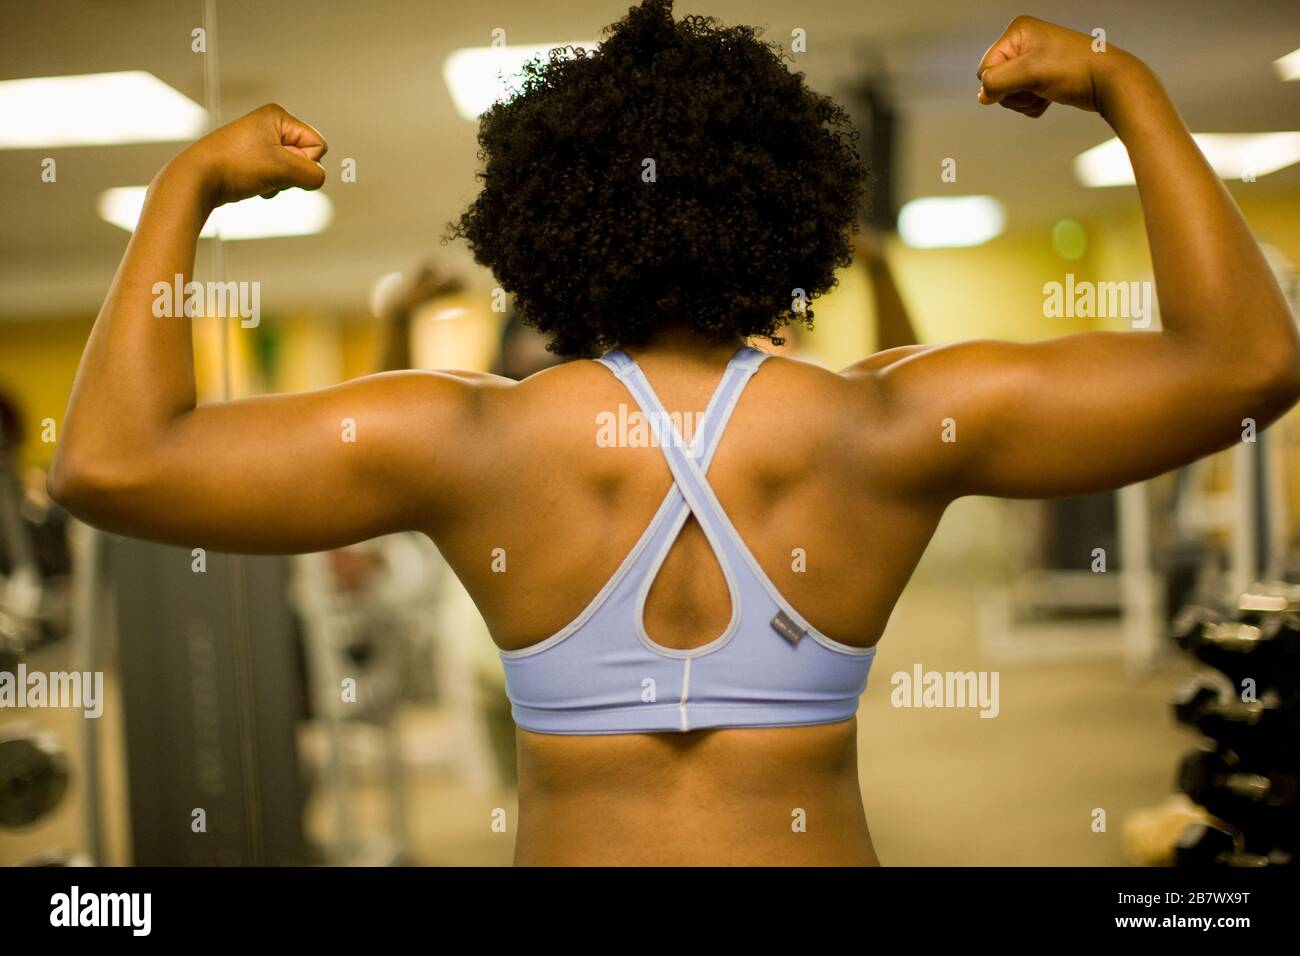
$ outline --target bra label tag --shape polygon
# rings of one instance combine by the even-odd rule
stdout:
[[[793,645],[796,645],[800,638],[804,637],[806,632],[801,628],[782,610],[770,622],[773,629]]]

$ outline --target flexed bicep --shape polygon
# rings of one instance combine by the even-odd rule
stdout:
[[[916,459],[908,477],[944,498],[968,494],[1043,497],[1115,488],[1171,469],[1240,440],[1243,430],[1263,428],[1300,398],[1300,337],[1278,286],[1234,203],[1203,157],[1156,76],[1135,57],[1115,47],[1095,48],[1085,35],[1024,16],[1015,20],[981,60],[979,100],[1037,117],[1053,102],[1101,112],[1128,150],[1143,206],[1160,309],[1159,332],[1091,332],[1035,343],[971,342],[920,350],[860,371],[885,400]]]
[[[51,490],[76,516],[114,532],[152,539],[248,553],[288,553],[321,550],[400,530],[428,530],[438,522],[439,509],[454,495],[471,461],[477,400],[474,383],[442,373],[404,372],[370,376],[314,392],[265,396],[201,405],[178,417],[143,452],[119,457],[100,449],[92,459],[65,461]]]
[[[976,494],[1010,497],[1047,497],[1109,490],[1161,473],[1239,441],[1245,428],[1262,429],[1294,401],[1292,390],[1264,368],[1254,375],[1165,334],[1096,332],[1027,344],[987,341],[967,342],[925,350],[878,372],[881,391],[916,434],[917,479],[945,498]]]

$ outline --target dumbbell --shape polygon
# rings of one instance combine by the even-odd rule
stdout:
[[[1199,750],[1185,755],[1180,765],[1178,779],[1179,788],[1195,802],[1214,812],[1218,809],[1214,804],[1225,799],[1238,799],[1248,801],[1254,806],[1294,810],[1300,802],[1300,775],[1288,772],[1250,772],[1236,756],[1219,751]]]
[[[1300,829],[1300,815],[1296,812],[1300,801],[1300,776],[1294,773],[1250,773],[1234,755],[1217,751],[1201,750],[1186,754],[1179,765],[1177,787],[1193,800],[1214,815],[1235,824],[1247,834],[1249,849],[1295,846]]]
[[[1267,761],[1276,766],[1300,766],[1300,701],[1296,697],[1284,698],[1269,689],[1256,701],[1244,701],[1225,691],[1205,676],[1195,676],[1178,687],[1171,698],[1176,719],[1235,752],[1248,762]]]
[[[7,673],[16,677],[19,664],[22,658],[21,651],[21,646],[16,637],[7,634],[4,630],[0,629],[0,673]]]
[[[67,759],[52,732],[0,737],[0,827],[19,827],[31,825],[53,809],[60,801],[67,789],[69,777]]]
[[[1238,613],[1246,616],[1264,614],[1300,614],[1300,585],[1286,582],[1260,582],[1240,596],[1237,602]]]
[[[1258,867],[1290,862],[1290,854],[1279,852],[1267,855],[1246,852],[1240,835],[1221,825],[1197,822],[1188,825],[1180,834],[1175,845],[1175,865],[1186,867],[1217,866]]]
[[[1187,605],[1180,609],[1171,621],[1169,633],[1171,638],[1182,648],[1190,651],[1193,643],[1199,637],[1202,630],[1207,624],[1216,624],[1224,621],[1224,616],[1217,610],[1200,605]]]
[[[1267,614],[1255,616],[1252,620],[1215,620],[1211,617],[1180,613],[1172,632],[1180,643],[1206,665],[1224,672],[1238,685],[1243,679],[1253,679],[1261,689],[1274,686],[1288,693],[1300,688],[1300,614]]]

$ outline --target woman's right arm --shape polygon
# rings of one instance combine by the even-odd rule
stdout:
[[[175,157],[156,177],[83,354],[47,485],[52,497],[78,518],[108,531],[176,544],[247,553],[297,553],[332,548],[399,530],[441,530],[465,512],[465,503],[499,448],[501,429],[487,425],[487,394],[502,385],[495,377],[457,372],[400,372],[369,376],[321,390],[201,403],[197,402],[191,318],[186,307],[159,309],[159,283],[165,295],[174,280],[185,288],[193,275],[196,244],[205,221],[218,205],[289,188],[320,188],[326,174],[317,161],[326,148],[319,133],[272,103],[210,133]]]
[[[1153,476],[1239,441],[1248,418],[1261,429],[1300,399],[1300,342],[1293,319],[1269,268],[1237,207],[1195,144],[1158,79],[1141,61],[1114,47],[1094,54],[1091,37],[1025,16],[1015,20],[980,62],[980,103],[997,103],[1036,119],[1053,101],[1101,113],[1129,151],[1148,233],[1161,318],[1160,332],[1087,332],[1029,344],[978,340],[919,350],[891,363],[851,371],[885,401],[891,421],[910,431],[908,478],[947,499],[969,494],[1040,497],[1100,491]]]

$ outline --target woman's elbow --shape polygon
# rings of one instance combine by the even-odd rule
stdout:
[[[85,455],[61,447],[57,450],[46,479],[46,487],[50,498],[71,514],[90,523],[96,523],[93,516],[100,512],[133,483],[122,468],[103,458]]]
[[[1288,346],[1280,349],[1274,369],[1275,384],[1282,395],[1289,398],[1292,403],[1300,399],[1300,336],[1292,335]]]
[[[52,500],[70,512],[76,512],[77,502],[86,495],[86,485],[80,465],[72,465],[69,455],[60,448],[56,453],[46,477],[46,491]]]
[[[1293,340],[1290,344],[1276,350],[1254,370],[1254,393],[1264,415],[1270,419],[1284,414],[1300,400],[1300,345]]]

